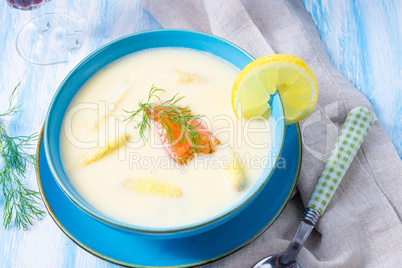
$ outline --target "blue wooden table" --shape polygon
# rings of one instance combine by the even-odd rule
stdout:
[[[370,6],[364,0],[354,1],[350,0],[336,1],[302,0],[315,21],[332,59],[340,71],[361,91],[367,96],[373,105],[376,113],[388,134],[402,157],[402,111],[399,104],[402,100],[401,81],[401,19],[398,15],[398,0],[370,1]],[[38,66],[26,63],[16,52],[14,42],[17,32],[33,15],[29,12],[22,12],[8,7],[4,1],[0,1],[0,111],[5,110],[8,103],[8,96],[16,84],[21,81],[20,92],[18,99],[23,105],[24,112],[1,121],[7,126],[9,134],[27,134],[41,130],[48,106],[57,87],[69,71],[82,59],[91,52],[112,40],[134,32],[162,27],[136,1],[59,1],[52,1],[46,6],[47,12],[57,12],[67,14],[75,18],[84,19],[87,26],[87,36],[81,48],[73,55],[68,63],[51,66]],[[7,230],[0,229],[0,267],[117,267],[91,255],[77,246],[64,235],[47,215],[42,221],[38,222],[28,231],[19,231],[14,228]],[[32,188],[37,189],[35,170],[31,166],[26,184]],[[4,199],[0,196],[0,214],[4,205]]]
[[[378,0],[374,1],[358,0],[340,0],[332,1],[310,0],[302,0],[311,17],[317,26],[321,37],[333,62],[340,72],[358,89],[369,99],[380,122],[396,148],[402,158],[402,33],[402,9],[401,2],[397,0]]]

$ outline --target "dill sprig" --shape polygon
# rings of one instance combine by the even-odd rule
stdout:
[[[171,98],[163,102],[156,93],[166,90],[152,86],[146,102],[140,101],[138,109],[133,111],[124,111],[131,114],[126,120],[132,120],[142,112],[142,118],[134,127],[139,130],[140,136],[145,143],[147,139],[145,131],[150,125],[150,121],[155,114],[158,114],[159,118],[159,123],[163,126],[161,135],[167,137],[171,146],[174,146],[186,140],[194,147],[201,144],[201,135],[197,130],[201,123],[201,119],[205,115],[193,115],[191,110],[188,105],[183,107],[176,104],[184,98],[184,96],[178,96],[179,92]],[[179,127],[181,135],[179,137],[175,137],[171,126]],[[150,101],[154,97],[161,103],[154,103]]]
[[[20,111],[17,109],[21,106],[19,104],[15,105],[13,105],[14,99],[16,95],[16,91],[20,84],[19,82],[13,90],[9,97],[9,105],[7,109],[4,113],[0,114],[0,117],[7,116]]]
[[[33,225],[33,220],[42,218],[45,212],[38,208],[40,199],[39,192],[29,189],[22,183],[22,179],[26,179],[27,167],[28,163],[35,164],[35,155],[26,152],[34,148],[38,137],[37,133],[27,136],[9,136],[6,132],[4,125],[0,122],[0,188],[5,200],[3,216],[3,225],[5,229],[9,228],[13,222],[18,229],[28,229],[29,225]],[[8,116],[18,112],[19,105],[13,105],[13,100],[16,94],[16,90],[20,84],[18,84],[11,93],[9,100],[9,107],[4,113],[0,114],[0,118],[4,116]]]

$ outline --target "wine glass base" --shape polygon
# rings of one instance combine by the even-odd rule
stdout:
[[[53,13],[47,13],[31,20],[25,24],[18,34],[16,40],[16,48],[19,55],[28,62],[39,65],[49,65],[68,62],[70,55],[80,47],[82,43],[83,33],[83,29],[79,22],[68,16],[63,14]]]

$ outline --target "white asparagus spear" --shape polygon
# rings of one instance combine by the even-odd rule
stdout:
[[[83,165],[87,165],[93,162],[98,160],[108,153],[116,149],[117,149],[121,146],[127,141],[128,137],[126,134],[119,134],[121,135],[111,136],[103,147],[98,147],[91,150],[79,159],[79,164]]]
[[[188,73],[180,71],[175,70],[174,72],[176,77],[176,82],[180,84],[183,84],[196,82],[200,82],[203,80],[197,75]]]
[[[91,119],[90,123],[86,126],[86,128],[93,129],[97,129],[99,125],[105,121],[108,115],[113,111],[108,110],[109,105],[114,104],[117,108],[117,106],[121,101],[136,79],[132,77],[127,79],[124,83],[112,90],[109,96],[105,106],[99,106],[99,108],[95,116]]]
[[[124,186],[136,191],[144,193],[155,194],[167,197],[179,197],[183,195],[182,191],[177,187],[175,186],[169,185],[165,183],[151,180],[139,179],[129,179],[124,182]]]
[[[229,147],[229,156],[230,162],[228,166],[224,168],[224,174],[226,181],[227,184],[229,188],[234,190],[239,191],[244,187],[245,181],[245,177],[238,158],[233,149]]]

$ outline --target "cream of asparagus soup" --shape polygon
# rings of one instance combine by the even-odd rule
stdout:
[[[158,48],[132,54],[112,63],[99,71],[83,85],[71,102],[64,117],[60,140],[60,146],[63,165],[69,179],[80,195],[97,210],[111,218],[130,224],[151,227],[175,227],[199,222],[219,214],[232,207],[247,194],[269,164],[269,156],[271,141],[270,120],[238,120],[233,112],[230,95],[233,84],[239,72],[237,68],[217,57],[206,53],[188,49],[172,48]]]

